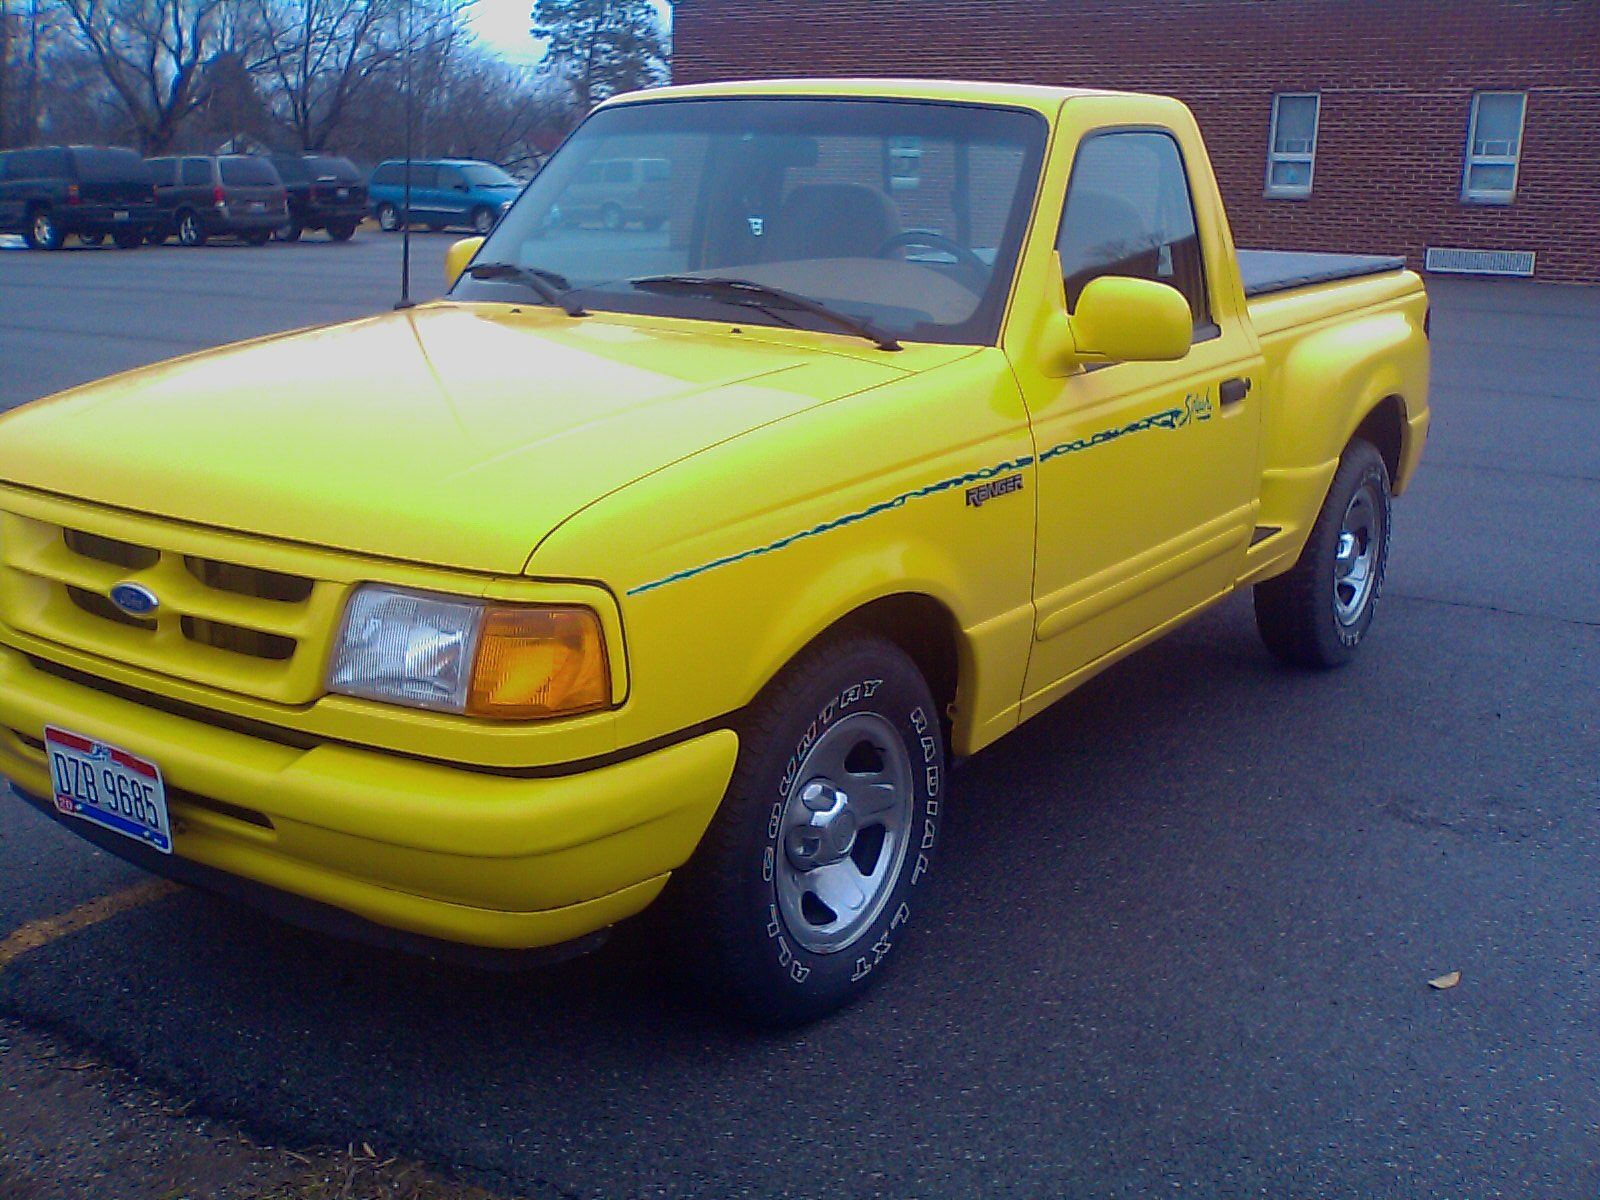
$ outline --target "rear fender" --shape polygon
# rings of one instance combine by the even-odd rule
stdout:
[[[1283,528],[1309,528],[1342,452],[1368,415],[1390,396],[1401,404],[1403,444],[1399,461],[1409,466],[1395,482],[1397,492],[1405,487],[1415,455],[1411,453],[1412,424],[1425,409],[1428,373],[1428,345],[1419,320],[1400,307],[1364,316],[1309,334],[1289,351],[1274,387],[1263,438],[1264,478],[1261,524]]]

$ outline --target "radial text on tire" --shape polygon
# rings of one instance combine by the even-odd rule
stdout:
[[[817,642],[787,667],[747,712],[740,725],[741,751],[727,794],[697,853],[675,882],[667,907],[677,934],[692,951],[696,982],[721,1006],[758,1025],[787,1026],[815,1019],[849,1003],[877,981],[901,951],[912,920],[922,906],[938,836],[945,788],[945,741],[938,708],[914,661],[890,641],[862,632],[849,632]]]

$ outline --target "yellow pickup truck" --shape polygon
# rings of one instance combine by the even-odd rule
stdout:
[[[1347,662],[1368,634],[1385,575],[1391,500],[1414,475],[1428,425],[1427,302],[1420,279],[1394,259],[1236,252],[1198,129],[1183,104],[1154,96],[1036,87],[874,80],[676,87],[614,100],[592,113],[490,234],[452,248],[448,296],[408,310],[253,341],[146,368],[32,404],[0,420],[0,769],[23,798],[103,848],[178,879],[243,896],[289,918],[434,951],[463,945],[491,952],[583,944],[654,903],[658,934],[719,1000],[759,1022],[799,1022],[837,1008],[875,981],[919,923],[954,761],[992,743],[1110,664],[1246,585],[1268,649],[1291,664],[1325,668]]]

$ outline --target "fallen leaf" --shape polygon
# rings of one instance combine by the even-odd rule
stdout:
[[[1461,972],[1457,970],[1429,980],[1429,986],[1436,990],[1445,990],[1456,987],[1461,981]]]

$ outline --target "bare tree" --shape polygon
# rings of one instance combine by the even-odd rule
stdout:
[[[390,35],[396,0],[249,0],[249,11],[262,46],[261,71],[270,112],[304,150],[323,149],[344,119],[351,100],[380,69],[400,52],[397,40]]]
[[[143,153],[160,153],[170,145],[180,125],[204,101],[203,70],[218,48],[226,0],[59,0],[81,45],[95,58]]]

